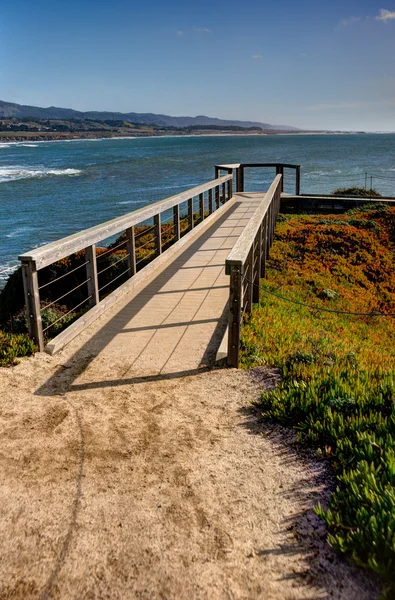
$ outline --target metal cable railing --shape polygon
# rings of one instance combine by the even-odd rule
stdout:
[[[226,202],[232,198],[231,185],[232,175],[226,175],[156,203],[26,253],[21,256],[29,334],[42,351],[51,334],[51,329],[56,332],[56,339],[51,341],[51,350],[58,349],[73,337],[100,314],[94,310],[101,302],[104,292],[107,307],[114,301],[116,296],[109,303],[108,299],[117,287],[127,285],[127,280],[140,275],[147,264],[158,258],[205,217],[206,199],[209,213],[218,208],[219,204],[212,205],[212,197],[219,198],[219,188],[227,185],[228,193],[221,198]],[[73,312],[77,320],[83,307],[93,316],[86,317],[65,336],[60,332],[62,321],[68,326],[73,320]],[[103,241],[115,238],[115,243],[104,249],[95,247]],[[83,288],[87,289],[87,296],[82,300],[81,296]],[[59,303],[66,305],[67,312],[63,314],[64,308]],[[55,319],[47,325],[48,318],[55,318]],[[41,313],[50,307],[55,313],[51,311]]]

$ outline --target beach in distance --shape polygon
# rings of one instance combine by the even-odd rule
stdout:
[[[371,176],[375,188],[383,194],[395,196],[395,157],[394,152],[395,134],[303,134],[293,133],[273,135],[199,135],[86,140],[7,143],[0,144],[0,207],[2,235],[0,241],[0,269],[16,267],[20,253],[173,195],[213,178],[215,164],[245,162],[283,162],[301,165],[301,193],[330,193],[337,187],[370,184]],[[246,189],[257,191],[268,188],[273,178],[274,169],[246,171]],[[285,172],[285,191],[294,192],[294,174]]]

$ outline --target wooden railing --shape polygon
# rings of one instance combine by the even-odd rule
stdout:
[[[62,347],[108,308],[120,295],[129,289],[127,280],[142,279],[141,274],[170,247],[180,245],[180,238],[190,232],[223,204],[232,198],[232,175],[229,174],[143,208],[67,237],[21,255],[27,319],[29,333],[42,351],[51,336],[51,329],[77,311],[85,313],[51,341],[49,351],[53,353]],[[69,309],[70,303],[65,299],[78,298],[77,304],[58,318],[47,321],[43,328],[42,312],[46,309],[53,308],[63,301]],[[59,261],[65,261],[70,268],[60,275],[52,277],[50,266]],[[98,244],[115,236],[119,238],[108,248],[97,249]],[[57,299],[49,290],[59,280],[62,292]],[[104,256],[111,257],[109,264],[97,264]],[[63,259],[73,256],[73,261]],[[166,233],[166,245],[162,242]],[[152,224],[146,225],[151,218]]]
[[[239,364],[240,342],[240,334],[241,326],[244,316],[251,313],[253,304],[259,302],[259,280],[266,275],[266,262],[273,239],[275,225],[280,206],[282,182],[282,175],[278,174],[231,251],[226,260],[226,274],[230,275],[229,311],[228,328],[228,365],[238,368]]]
[[[300,196],[300,181],[301,169],[300,165],[281,163],[239,163],[235,164],[224,164],[215,166],[215,177],[218,178],[223,170],[229,174],[235,172],[234,180],[236,188],[235,192],[244,192],[245,190],[244,182],[245,178],[245,169],[250,168],[268,168],[276,170],[276,175],[282,175],[281,186],[281,191],[284,191],[285,169],[291,169],[295,171],[295,194]]]

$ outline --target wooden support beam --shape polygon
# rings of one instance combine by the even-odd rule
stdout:
[[[301,174],[301,170],[300,166],[297,166],[296,169],[296,195],[300,195],[300,185],[301,177],[300,179]]]
[[[160,213],[154,216],[154,223],[155,245],[155,256],[160,256],[162,252],[162,242],[161,221],[161,215]]]
[[[179,204],[173,207],[173,213],[174,233],[174,237],[177,242],[180,238],[180,206]]]
[[[204,219],[204,194],[202,193],[200,194],[199,195],[199,208],[200,218],[202,222]]]
[[[227,200],[229,200],[231,199],[233,194],[232,191],[232,180],[229,180],[227,183]]]
[[[220,205],[220,190],[219,186],[216,186],[215,189],[215,209],[218,209]]]
[[[129,271],[129,278],[136,274],[137,269],[136,264],[135,236],[134,229],[134,225],[126,230],[126,234],[127,242],[126,246],[127,254],[129,255],[127,259]]]
[[[239,368],[240,340],[241,318],[242,285],[241,280],[241,267],[239,266],[232,265],[230,276],[229,316],[228,327],[228,366]]]
[[[255,244],[257,249],[254,258],[254,269],[253,284],[254,282],[253,289],[253,303],[259,303],[260,293],[259,294],[260,272],[261,268],[262,246],[262,223],[256,237]]]
[[[261,267],[261,274],[260,272],[261,278],[267,277],[266,276],[266,272],[267,250],[267,225],[268,219],[266,214],[263,220],[261,234],[262,232],[262,244]]]
[[[88,261],[86,267],[86,271],[88,280],[87,285],[89,298],[88,303],[90,307],[97,305],[99,302],[99,296],[98,277],[97,270],[96,249],[96,245],[94,244],[85,249],[85,260]]]
[[[194,227],[194,221],[193,202],[193,198],[189,198],[191,199],[188,199],[188,222],[189,230],[192,230]]]
[[[208,199],[209,213],[212,214],[213,212],[213,191],[211,188],[208,192]]]
[[[245,311],[248,315],[252,312],[253,296],[253,287],[254,275],[253,271],[254,255],[254,249],[252,244],[245,266],[245,272],[247,273],[246,280],[244,285],[245,291],[245,297],[244,301],[245,307]]]
[[[44,351],[44,339],[42,325],[38,279],[38,275],[35,262],[31,261],[32,262],[22,262],[22,274],[25,298],[27,322],[29,335],[37,345],[40,351]]]

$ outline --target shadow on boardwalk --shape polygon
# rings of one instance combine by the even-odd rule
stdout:
[[[97,330],[35,394],[50,395],[57,392],[78,391],[97,388],[114,387],[150,381],[158,381],[164,378],[178,378],[213,365],[217,351],[227,325],[228,278],[224,273],[224,264],[226,256],[250,216],[251,206],[237,203],[166,267],[158,272],[148,284],[144,286],[128,300],[120,300],[120,308]],[[113,373],[116,377],[104,378],[100,359],[113,363]],[[89,369],[89,380],[85,375]]]

